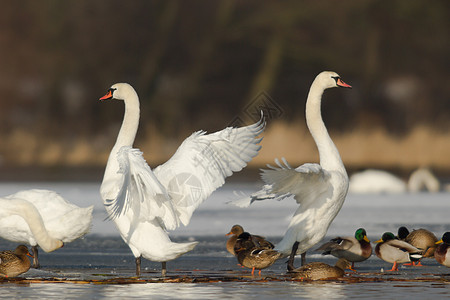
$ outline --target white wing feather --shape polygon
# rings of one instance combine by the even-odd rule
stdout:
[[[292,194],[298,203],[305,207],[311,204],[323,194],[329,192],[329,180],[330,176],[328,172],[322,169],[322,167],[318,164],[312,164],[310,163],[304,164],[294,169],[290,166],[284,158],[282,164],[278,159],[274,161],[279,167],[267,166],[271,168],[262,170],[261,177],[265,183],[271,186],[270,192],[279,195]]]
[[[129,147],[122,147],[119,151],[117,157],[119,164],[118,174],[121,178],[118,193],[104,202],[108,208],[109,216],[112,220],[123,214],[132,212],[135,220],[152,220],[156,218],[164,228],[172,230],[178,227],[181,221],[186,226],[189,222],[193,212],[214,190],[224,184],[225,178],[242,169],[258,152],[261,147],[258,145],[262,138],[256,138],[264,129],[265,123],[262,118],[259,122],[249,126],[238,128],[227,128],[221,131],[208,135],[201,131],[194,133],[184,141],[170,160],[152,171],[144,159],[140,150]]]
[[[156,218],[167,228],[176,228],[179,224],[171,201],[165,188],[156,177],[146,162],[140,150],[128,146],[124,146],[117,152],[117,159],[119,163],[119,169],[118,174],[121,175],[118,194],[115,198],[106,200],[105,205],[109,207],[109,217],[113,219],[122,214],[126,213],[131,209],[134,215],[137,220],[152,220]]]
[[[262,138],[256,138],[264,129],[265,123],[262,118],[259,122],[249,126],[238,128],[228,128],[212,134],[207,135],[202,131],[194,133],[183,142],[171,159],[154,170],[155,174],[166,188],[173,202],[179,218],[184,225],[188,224],[194,210],[219,187],[223,185],[226,177],[230,176],[234,172],[241,171],[251,159],[256,155],[262,146],[258,145]]]

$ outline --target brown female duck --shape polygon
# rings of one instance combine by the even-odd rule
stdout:
[[[343,258],[347,260],[352,263],[350,269],[354,271],[354,263],[363,261],[367,259],[371,256],[372,252],[372,247],[366,233],[365,229],[360,228],[355,231],[355,237],[343,237],[345,238],[338,237],[333,239],[319,247],[316,251],[323,251],[322,255],[330,254],[338,258]]]
[[[331,266],[327,264],[320,262],[313,262],[306,265],[300,267],[289,272],[294,278],[308,280],[321,280],[335,278],[340,278],[344,276],[344,270],[350,267],[350,262],[343,258],[341,258],[337,261],[335,266]]]
[[[254,275],[255,268],[259,270],[259,275],[261,275],[261,270],[266,268],[272,265],[276,260],[282,256],[282,254],[276,251],[271,249],[267,249],[259,247],[255,247],[252,237],[249,233],[245,232],[238,236],[234,250],[236,254],[239,264],[247,268],[252,268],[252,275]]]
[[[238,238],[244,231],[243,227],[239,225],[234,225],[231,229],[229,233],[226,234],[226,236],[231,236],[228,240],[226,246],[228,252],[235,256],[236,256],[236,254],[234,250],[235,245]],[[263,237],[258,235],[251,235],[255,247],[258,247],[266,249],[273,249],[274,245]]]
[[[4,251],[0,252],[0,277],[15,277],[19,275],[28,271],[31,265],[30,261],[27,257],[27,255],[31,257],[33,256],[29,252],[28,248],[24,245],[20,245],[13,251]]]
[[[434,253],[437,246],[436,243],[438,240],[436,236],[430,231],[426,229],[420,229],[414,230],[411,232],[405,227],[403,226],[398,229],[398,238],[410,244],[419,249],[423,250],[422,256],[425,258],[430,258],[434,256]],[[416,264],[412,261],[412,265],[418,266],[422,266],[420,259]]]

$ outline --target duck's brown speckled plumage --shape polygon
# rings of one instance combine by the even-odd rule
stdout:
[[[255,247],[250,234],[245,232],[239,236],[236,242],[234,249],[239,263],[243,266],[252,269],[252,275],[255,269],[259,270],[259,274],[261,273],[261,269],[264,269],[272,265],[282,254],[276,251],[271,249],[267,249],[259,247]]]
[[[27,255],[31,256],[28,249],[25,245],[20,245],[13,251],[4,251],[0,252],[0,277],[15,277],[19,275],[28,271],[31,265],[31,263],[27,256]]]
[[[338,260],[335,266],[331,266],[327,264],[320,262],[313,262],[293,270],[289,272],[293,277],[298,279],[313,280],[321,280],[335,278],[339,278],[343,277],[345,273],[344,270],[350,266],[350,262],[342,258]]]
[[[228,252],[235,256],[236,256],[236,254],[234,250],[235,245],[238,238],[244,231],[243,227],[239,225],[234,225],[231,229],[227,236],[231,235],[231,236],[228,240],[226,246]],[[274,246],[271,242],[267,241],[264,237],[256,235],[251,235],[253,241],[255,245],[255,247],[258,247],[266,249],[272,249],[275,247]]]
[[[426,229],[420,229],[414,230],[407,235],[404,240],[415,247],[424,251],[422,255],[424,258],[433,257],[436,247],[436,243],[438,240],[436,236],[430,231]]]

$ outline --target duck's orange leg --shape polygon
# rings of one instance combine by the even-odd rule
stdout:
[[[251,275],[252,273],[252,277],[254,275],[255,267],[253,267],[252,270]]]
[[[350,270],[354,272],[358,272],[354,269],[354,263],[353,261],[351,267],[347,268]]]
[[[398,267],[397,262],[394,262],[392,269],[388,271],[398,271]]]

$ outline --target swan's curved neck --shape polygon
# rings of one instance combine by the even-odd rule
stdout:
[[[345,168],[337,149],[330,137],[321,116],[321,101],[324,89],[315,82],[314,81],[309,92],[306,104],[306,122],[312,136],[318,148],[320,159],[320,163],[323,168],[329,170],[337,170],[345,172]]]
[[[62,241],[56,239],[51,237],[48,233],[45,226],[41,216],[38,210],[33,204],[28,202],[28,201],[16,198],[10,199],[6,199],[0,198],[0,202],[2,207],[2,212],[6,212],[8,214],[17,215],[23,218],[26,223],[28,224],[29,228],[32,233],[34,238],[40,247],[46,252],[50,252],[55,250],[63,246]]]
[[[133,146],[133,145],[138,128],[139,124],[140,110],[139,100],[138,96],[134,90],[127,95],[124,100],[125,106],[125,110],[124,117],[121,128],[118,135],[115,145],[113,149],[117,151],[123,146]]]

